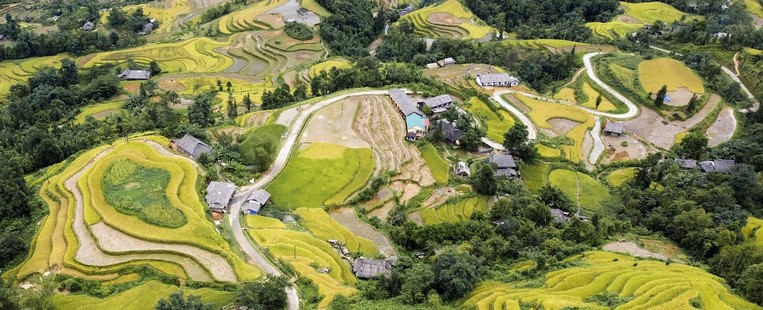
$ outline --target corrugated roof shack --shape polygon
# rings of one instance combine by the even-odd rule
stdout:
[[[215,212],[223,213],[227,212],[228,205],[235,191],[236,187],[233,183],[219,182],[210,182],[207,188],[207,193],[205,197],[210,211]]]
[[[353,266],[353,271],[357,278],[366,279],[372,279],[381,276],[387,277],[391,276],[392,269],[392,265],[388,260],[373,259],[359,258],[354,261]]]
[[[201,155],[211,152],[211,147],[202,141],[189,134],[185,134],[181,139],[175,140],[173,142],[177,148],[197,160],[198,160]]]

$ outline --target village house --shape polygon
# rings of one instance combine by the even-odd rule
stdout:
[[[6,36],[2,34],[0,34],[0,41],[1,41],[5,40]]]
[[[433,69],[441,67],[436,63],[428,63],[427,65],[426,63],[426,68],[429,69]]]
[[[565,223],[569,222],[570,218],[570,213],[557,208],[551,208],[550,211],[552,216],[552,220],[557,223]]]
[[[94,29],[95,29],[95,24],[92,22],[89,21],[85,22],[81,28],[82,30],[86,31],[90,31]]]
[[[392,269],[392,265],[389,261],[377,259],[358,258],[354,261],[353,266],[353,271],[356,277],[362,279],[371,279],[375,278],[379,276],[383,276],[387,277],[391,276]]]
[[[234,184],[225,182],[210,182],[207,188],[207,193],[205,197],[208,205],[209,210],[213,212],[223,213],[227,212],[227,209],[236,187]]]
[[[399,16],[401,17],[414,11],[414,9],[413,5],[409,3],[408,6],[407,6],[399,11]]]
[[[511,76],[506,73],[501,73],[499,74],[485,74],[477,75],[476,80],[477,84],[483,87],[495,87],[499,86],[508,87],[513,87],[518,85],[520,81],[515,77]]]
[[[246,214],[253,215],[258,214],[261,208],[266,205],[269,201],[270,195],[266,190],[259,189],[252,192],[246,199],[242,207],[242,212]]]
[[[404,91],[400,89],[391,89],[389,94],[403,116],[406,122],[407,134],[406,139],[410,141],[414,141],[425,135],[429,126],[429,120],[423,112],[418,109],[416,104],[410,100],[410,99]]]
[[[461,129],[457,128],[456,125],[444,119],[442,119],[437,121],[438,131],[441,127],[444,139],[451,144],[460,145],[461,143],[461,139],[465,133]]]
[[[153,31],[154,27],[154,26],[153,22],[148,22],[143,25],[142,30],[137,34],[144,35],[149,34]]]
[[[468,165],[464,162],[463,161],[459,161],[455,166],[454,164],[453,170],[454,174],[459,176],[466,177],[470,177],[470,169]]]
[[[439,67],[444,67],[450,65],[454,65],[458,63],[452,57],[448,57],[438,61],[437,63]]]
[[[624,124],[620,122],[608,122],[605,127],[604,130],[604,135],[611,136],[615,136],[619,137],[623,135],[624,133]]]
[[[453,99],[450,95],[444,94],[446,95],[441,95],[434,97],[428,98],[419,103],[419,109],[423,110],[427,106],[432,112],[433,115],[438,115],[446,112],[449,108],[453,106]]]
[[[724,159],[720,160],[703,161],[698,163],[699,168],[705,173],[716,172],[726,174],[730,174],[732,169],[735,164],[735,160],[727,160]]]
[[[189,134],[185,134],[181,139],[175,140],[173,142],[177,149],[178,149],[198,160],[201,155],[211,152],[211,148],[205,143]]]
[[[117,77],[123,80],[148,80],[151,76],[151,72],[146,70],[136,70],[124,69]]]
[[[687,169],[693,169],[697,168],[697,161],[692,159],[687,159],[677,158],[676,160],[675,158],[675,162],[680,168]]]
[[[514,178],[518,177],[517,166],[514,159],[512,155],[504,154],[495,154],[497,155],[492,155],[488,158],[488,162],[496,165],[497,167],[493,174],[497,177],[503,177]]]

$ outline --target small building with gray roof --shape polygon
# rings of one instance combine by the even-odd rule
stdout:
[[[517,86],[520,82],[518,78],[511,76],[506,73],[494,73],[490,74],[485,74],[477,75],[476,80],[477,84],[483,87],[494,87],[498,86],[511,87]]]
[[[117,77],[123,80],[148,80],[151,76],[151,72],[146,70],[135,70],[125,69],[125,70],[121,72]]]
[[[707,173],[714,172],[728,174],[730,174],[732,169],[735,164],[735,160],[727,160],[723,159],[721,160],[703,161],[698,163],[698,165],[702,171]]]
[[[492,155],[488,158],[488,162],[495,164],[497,168],[495,169],[494,174],[497,177],[506,177],[513,178],[518,177],[517,166],[515,161],[512,155],[504,154],[495,154],[497,155]]]
[[[429,128],[429,119],[423,112],[419,110],[417,106],[402,89],[392,89],[388,93],[405,119],[407,131],[406,140],[415,140],[423,136]]]
[[[357,278],[364,279],[372,279],[381,276],[387,277],[391,276],[392,270],[392,265],[388,260],[375,259],[359,258],[354,261],[353,266],[353,271]]]
[[[605,127],[604,130],[604,134],[610,136],[622,136],[624,133],[624,124],[620,122],[608,122]]]
[[[174,142],[178,149],[198,160],[201,155],[211,152],[211,147],[202,141],[189,134],[186,134],[180,139],[174,141]]]
[[[210,182],[207,188],[207,193],[205,197],[209,209],[213,212],[225,213],[226,212],[231,199],[235,191],[236,187],[233,183],[221,182],[216,182],[212,181],[214,182]]]
[[[426,106],[430,108],[433,114],[441,114],[447,111],[451,107],[453,106],[453,99],[450,95],[444,94],[446,95],[441,95],[425,99],[421,102],[419,108],[422,109]]]
[[[259,189],[252,192],[246,199],[242,207],[242,212],[246,214],[253,215],[259,213],[260,209],[268,203],[270,198],[270,194],[266,191],[261,189]]]

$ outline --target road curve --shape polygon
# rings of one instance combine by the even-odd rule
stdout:
[[[517,108],[506,101],[502,96],[503,94],[520,93],[526,95],[531,95],[525,93],[509,90],[503,89],[505,90],[496,90],[493,95],[492,98],[497,102],[505,109],[515,115],[515,117],[527,127],[529,140],[535,140],[537,137],[537,130],[534,124],[524,113]]]
[[[758,110],[760,106],[760,103],[746,86],[742,82],[736,74],[728,68],[726,66],[722,66],[721,68],[723,72],[727,74],[731,79],[735,81],[753,104],[753,106],[749,108],[739,110],[740,112],[745,113],[754,112]]]
[[[594,141],[594,145],[592,150],[589,156],[588,160],[591,165],[595,165],[597,160],[603,152],[605,147],[601,139],[600,133],[601,131],[601,122],[598,116],[595,120],[595,124],[593,128],[590,132],[591,136]]]
[[[637,105],[598,78],[591,62],[591,58],[602,53],[599,52],[593,52],[584,55],[583,60],[585,68],[590,79],[623,103],[628,107],[628,112],[621,114],[617,114],[607,113],[587,108],[580,107],[593,114],[618,119],[626,119],[636,117],[639,111]]]
[[[389,92],[385,90],[377,90],[373,91],[361,91],[345,94],[324,100],[313,104],[308,108],[299,112],[298,116],[291,124],[283,145],[270,169],[266,172],[254,183],[240,188],[234,197],[230,209],[230,223],[232,232],[235,239],[241,248],[262,270],[271,275],[280,276],[281,272],[270,263],[251,243],[242,229],[240,221],[241,208],[244,201],[252,191],[263,187],[274,179],[284,168],[291,154],[301,132],[308,118],[316,111],[338,101],[354,96],[377,95],[385,95]],[[288,300],[288,310],[295,310],[299,309],[299,298],[296,291],[292,286],[286,289]]]

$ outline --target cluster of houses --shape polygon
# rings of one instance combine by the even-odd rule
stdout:
[[[137,34],[141,35],[144,35],[149,34],[153,31],[156,26],[156,19],[150,19],[149,21],[144,24],[143,23],[142,30]],[[86,21],[82,26],[80,29],[83,31],[91,31],[95,30],[96,26],[95,23],[94,23],[90,21]],[[53,16],[55,17],[54,21],[57,21],[59,16]]]
[[[407,132],[406,139],[410,141],[414,141],[424,136],[430,127],[430,121],[428,116],[422,111],[425,107],[431,111],[433,116],[439,116],[453,106],[453,98],[449,95],[442,95],[425,99],[420,102],[414,102],[402,89],[393,89],[388,92],[390,96],[405,120]]]
[[[699,161],[691,159],[675,159],[676,164],[680,167],[684,169],[699,169],[703,172],[708,173],[714,172],[726,174],[730,174],[732,169],[735,165],[735,161],[728,159],[720,159],[705,161]]]

